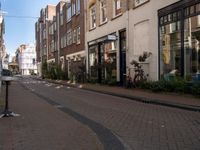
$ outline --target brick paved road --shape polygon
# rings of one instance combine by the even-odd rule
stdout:
[[[76,117],[69,111],[72,111],[96,123],[105,127],[117,137],[125,147],[130,149],[137,150],[150,149],[154,150],[158,149],[163,150],[200,150],[200,112],[193,112],[172,108],[161,106],[140,103],[121,98],[116,97],[92,92],[83,90],[60,86],[53,84],[42,82],[30,80],[24,80],[23,83],[29,90],[37,94],[48,102],[50,103],[54,102],[62,107],[67,109],[66,113],[70,115],[76,119],[80,122],[84,124],[84,121]],[[92,129],[96,134],[100,134],[102,133],[96,132]],[[87,126],[91,128],[90,122]],[[97,135],[100,140],[102,142],[99,135]]]
[[[85,150],[92,149],[99,150],[103,149],[103,145],[99,141],[95,133],[90,129],[86,126],[77,121],[77,120],[53,107],[29,91],[26,90],[17,83],[14,83],[11,85],[9,97],[10,101],[10,108],[15,112],[22,115],[18,117],[8,118],[0,118],[0,150],[80,150],[78,149]]]

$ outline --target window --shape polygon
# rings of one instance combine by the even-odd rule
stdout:
[[[178,22],[174,22],[170,24],[170,33],[173,33],[180,30],[180,23]]]
[[[60,17],[60,25],[63,25],[63,12],[61,10]]]
[[[114,9],[113,14],[114,17],[120,14],[121,14],[121,0],[114,0],[113,7],[114,8],[113,11]]]
[[[72,12],[72,16],[76,14],[76,7],[75,2],[72,2],[72,7],[71,5]]]
[[[53,35],[54,31],[53,30],[53,25],[54,24],[50,25],[49,30],[49,34],[52,35]]]
[[[71,29],[67,31],[67,45],[71,45],[72,43],[72,34]]]
[[[101,0],[100,3],[100,22],[103,23],[107,21],[107,17],[106,6],[106,1],[105,0]]]
[[[73,43],[76,43],[77,37],[76,29],[74,29],[73,32]]]
[[[197,18],[197,26],[200,27],[200,15],[198,15]]]
[[[67,21],[70,21],[71,19],[71,6],[67,8]]]
[[[96,8],[94,4],[90,9],[90,28],[92,29],[96,27]]]
[[[76,14],[79,14],[80,12],[80,0],[76,0]]]
[[[54,44],[54,40],[51,41],[50,50],[52,52],[54,52],[55,47]]]
[[[54,22],[54,31],[56,31],[56,22]]]
[[[81,40],[80,42],[80,27],[78,27],[77,30],[77,44],[80,44]]]
[[[148,1],[149,0],[135,0],[135,6],[138,6]]]
[[[43,39],[46,39],[46,29],[44,29],[43,32]]]

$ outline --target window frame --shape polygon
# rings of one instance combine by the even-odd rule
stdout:
[[[114,18],[122,14],[122,7],[121,0],[113,0],[113,16]],[[118,9],[119,4],[120,6]]]
[[[72,16],[72,13],[71,4],[67,9],[66,13],[67,11],[67,22],[69,22],[70,21]]]
[[[81,5],[81,1],[80,0],[76,0],[76,14],[80,14]]]
[[[97,16],[96,11],[96,5],[94,5],[90,7],[90,29],[92,29],[96,28],[97,24],[96,23],[96,14]],[[92,12],[92,10],[93,10],[93,11]]]
[[[134,0],[134,6],[137,7],[144,4],[145,3],[149,1],[150,0]]]
[[[100,24],[102,24],[106,22],[107,22],[108,18],[107,17],[107,5],[106,0],[100,0]],[[103,20],[104,18],[105,16],[105,20]],[[105,15],[104,17],[102,16]],[[104,13],[103,14],[103,12],[104,12]]]
[[[78,44],[82,43],[81,42],[81,30],[80,26],[78,27],[77,28],[76,32],[77,34],[76,39],[77,37],[76,42]]]

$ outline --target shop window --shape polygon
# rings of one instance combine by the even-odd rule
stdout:
[[[184,40],[184,46],[185,64],[185,75],[190,75],[195,74],[198,72],[200,72],[200,29],[199,31],[198,26],[195,25],[195,22],[198,21],[200,15],[196,15],[198,16],[191,17],[184,20]]]
[[[180,30],[180,23],[178,22],[174,22],[170,24],[170,33],[172,33],[176,32]]]
[[[107,21],[107,14],[106,5],[106,1],[105,0],[101,0],[100,3],[100,22],[103,23]]]
[[[90,9],[90,29],[92,29],[96,27],[96,7],[94,4]]]
[[[176,22],[174,22],[170,24],[165,25],[161,27],[160,28],[161,33],[160,38],[161,53],[160,54],[161,61],[160,63],[161,69],[160,67],[161,75],[164,79],[165,77],[165,76],[171,72],[171,71],[176,70],[180,72],[181,70],[180,62],[181,52],[181,47],[180,38],[181,40],[180,34],[181,36],[179,28],[180,26],[180,21]]]
[[[115,17],[121,14],[122,13],[121,4],[121,0],[113,0],[113,17]]]

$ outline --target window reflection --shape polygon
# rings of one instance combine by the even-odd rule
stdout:
[[[165,73],[166,74],[176,69],[176,70],[180,71],[180,59],[181,53],[180,48],[181,50],[180,43],[181,36],[180,29],[180,21],[176,21],[178,22],[174,22],[161,27],[161,43],[161,64],[161,74],[163,77]]]

